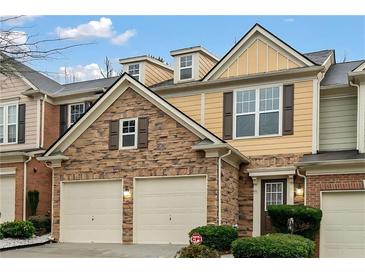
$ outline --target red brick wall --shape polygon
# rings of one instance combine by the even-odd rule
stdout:
[[[24,168],[23,170],[24,164],[22,163],[2,163],[4,164],[0,164],[0,168],[16,168],[15,183],[15,219],[18,220],[22,220],[23,218],[23,200],[24,172]]]
[[[53,105],[49,103],[45,102],[45,109],[44,130],[44,140],[43,149],[47,149],[52,145],[54,141],[58,139],[59,135],[59,127],[60,109],[58,105]]]
[[[323,175],[307,176],[307,205],[315,207],[320,207],[320,191],[337,190],[353,190],[364,189],[364,185],[363,180],[365,180],[365,173],[360,174],[349,174],[327,175]]]
[[[46,167],[44,163],[37,160],[34,158],[29,162],[27,164],[27,191],[31,190],[35,190],[39,191],[39,203],[37,209],[37,215],[46,215],[50,214],[51,210],[51,201],[52,193],[51,195],[52,181],[52,171],[50,168]],[[27,209],[27,215],[30,215],[29,209]]]

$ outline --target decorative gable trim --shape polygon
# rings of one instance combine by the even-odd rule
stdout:
[[[43,156],[49,156],[57,152],[63,152],[104,112],[129,88],[133,87],[133,90],[159,108],[178,122],[202,139],[206,138],[210,140],[215,144],[221,144],[225,142],[200,125],[183,113],[145,86],[126,73],[124,73],[90,108],[79,120],[68,129],[66,133],[55,142],[46,152]]]
[[[239,42],[235,44],[233,48],[212,68],[202,80],[203,81],[207,81],[213,78],[220,72],[223,72],[222,68],[226,65],[237,52],[242,48],[244,44],[249,43],[255,35],[260,34],[270,41],[290,54],[296,59],[301,62],[306,66],[311,66],[316,65],[306,57],[287,44],[283,41],[267,30],[260,25],[259,24],[255,24],[241,39]]]

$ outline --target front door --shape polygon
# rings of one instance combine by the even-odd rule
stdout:
[[[263,180],[261,187],[261,235],[264,235],[273,231],[270,219],[267,213],[267,207],[270,205],[277,205],[286,204],[287,200],[286,194],[287,188],[287,183],[285,178],[280,180]]]

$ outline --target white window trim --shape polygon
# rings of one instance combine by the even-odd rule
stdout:
[[[281,205],[284,204],[283,195],[284,197],[284,182],[276,182],[272,181],[274,182],[265,182],[264,198],[264,207],[265,205],[264,211],[267,211],[267,195],[266,197],[267,191],[267,185],[280,184],[281,184],[281,199]],[[277,192],[269,192],[272,193],[280,193],[280,192],[276,191]]]
[[[3,132],[4,142],[2,143],[0,143],[0,147],[2,145],[6,145],[17,144],[18,142],[18,122],[19,124],[18,117],[18,112],[19,102],[17,101],[11,101],[13,102],[9,102],[0,104],[0,107],[4,107],[3,120]],[[15,105],[16,107],[16,122],[9,125],[13,125],[15,124],[16,132],[16,140],[13,142],[8,142],[8,126],[9,126],[7,119],[8,121],[8,108],[9,106],[13,106]]]
[[[73,123],[71,123],[71,106],[79,105],[83,105],[84,109],[84,110],[83,114],[84,113],[86,112],[85,107],[85,103],[83,102],[79,102],[77,103],[69,104],[68,107],[68,114],[67,121],[68,119],[67,123],[69,128]]]
[[[194,54],[190,53],[192,54],[187,54],[179,56],[178,59],[178,81],[180,82],[189,81],[193,79],[194,79],[194,67],[195,59]],[[188,57],[186,56],[191,56],[192,58],[192,62],[191,66],[183,67],[181,67],[181,58],[184,57]],[[191,68],[191,78],[181,79],[181,69],[188,69],[186,68]]]
[[[138,118],[127,118],[123,119],[120,119],[119,124],[119,150],[128,149],[137,149],[138,145],[137,146],[138,138]],[[134,146],[123,146],[123,136],[126,135],[131,135],[131,133],[123,133],[123,122],[126,121],[135,121],[135,133]]]
[[[274,84],[251,87],[240,88],[233,90],[233,139],[247,139],[260,138],[275,137],[282,136],[282,124],[283,106],[282,108],[283,100],[283,84],[281,83],[279,84]],[[259,125],[260,121],[259,117],[260,113],[264,113],[277,112],[272,110],[268,111],[259,111],[260,103],[260,88],[268,88],[272,87],[279,87],[279,123],[278,134],[263,135],[259,135]],[[236,109],[237,93],[243,91],[249,91],[254,89],[256,94],[255,99],[256,100],[255,105],[255,112],[245,113],[244,115],[255,114],[255,136],[248,136],[236,137],[236,120],[237,114]],[[241,115],[243,114],[239,114],[237,115]]]
[[[138,77],[138,79],[137,80],[141,82],[141,77],[142,79],[141,74],[141,70],[142,68],[141,63],[130,63],[132,64],[128,64],[128,74],[129,74],[133,77],[139,76]],[[133,65],[138,65],[139,67],[139,73],[135,75],[133,75],[129,73],[130,69],[131,66],[135,66]]]

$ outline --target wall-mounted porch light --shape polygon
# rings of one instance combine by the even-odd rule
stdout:
[[[303,196],[304,190],[303,192],[303,187],[300,187],[295,189],[295,194],[298,196]]]
[[[131,197],[131,189],[130,191],[129,187],[125,187],[123,191],[123,197],[127,199]]]

